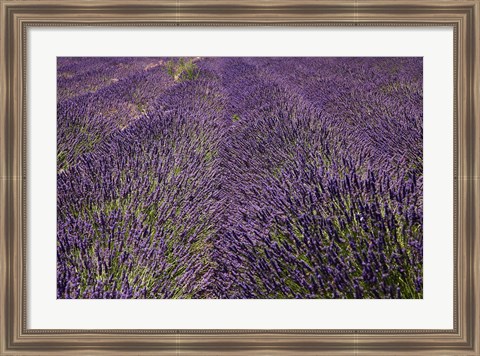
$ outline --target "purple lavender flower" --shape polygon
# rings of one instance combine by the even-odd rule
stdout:
[[[422,58],[409,58],[101,58],[93,58],[59,58],[57,65],[58,102],[57,107],[57,298],[423,298],[423,123]]]

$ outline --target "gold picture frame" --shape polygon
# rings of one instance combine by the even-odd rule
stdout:
[[[225,354],[234,355],[294,355],[298,354],[317,355],[397,355],[401,354],[420,355],[480,355],[480,225],[478,217],[480,207],[480,0],[474,0],[328,0],[299,0],[243,1],[239,3],[229,0],[178,0],[174,1],[132,0],[0,0],[0,42],[1,46],[0,93],[0,300],[0,355],[62,355],[85,354],[116,355],[138,354],[159,355]],[[104,26],[114,25],[131,26],[244,26],[267,25],[302,26],[451,26],[454,31],[454,136],[454,223],[455,229],[454,254],[454,328],[450,330],[75,330],[30,330],[26,323],[26,181],[28,177],[26,162],[26,50],[26,29],[30,26],[85,26],[89,25]]]

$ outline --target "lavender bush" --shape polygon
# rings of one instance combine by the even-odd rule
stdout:
[[[423,125],[422,58],[146,58],[58,58],[57,149],[57,298],[423,298]]]

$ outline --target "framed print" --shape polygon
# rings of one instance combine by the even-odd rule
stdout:
[[[57,57],[57,299],[419,299],[423,298],[423,189],[422,90],[423,59],[419,57],[214,57],[161,58],[149,57]],[[355,97],[357,115],[347,119]],[[365,98],[345,94],[351,92],[369,91]],[[348,109],[341,110],[342,97]],[[334,78],[326,84],[325,76]]]
[[[174,1],[1,1],[2,84],[1,139],[1,268],[0,353],[5,355],[44,354],[357,354],[479,354],[478,216],[478,139],[479,1],[330,1],[249,3]]]

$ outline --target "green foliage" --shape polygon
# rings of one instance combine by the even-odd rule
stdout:
[[[200,73],[198,66],[194,63],[193,59],[186,60],[181,57],[178,61],[173,60],[169,60],[166,64],[166,69],[168,74],[176,81],[180,81],[193,80],[197,79]]]
[[[65,151],[60,151],[57,155],[57,170],[60,171],[67,169],[69,164],[68,163],[68,153]]]

